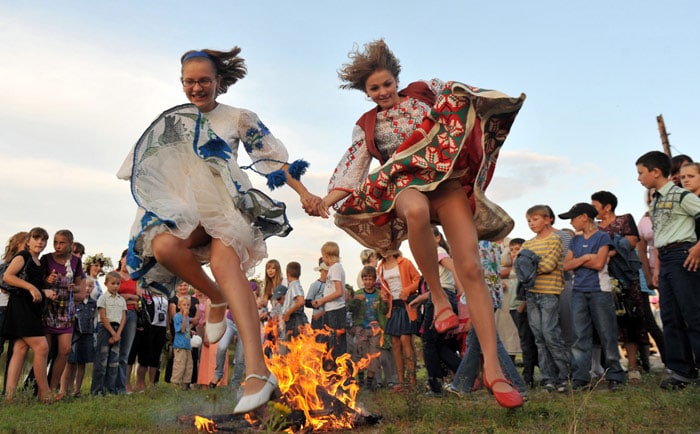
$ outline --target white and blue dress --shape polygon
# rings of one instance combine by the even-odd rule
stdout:
[[[263,175],[279,174],[289,155],[282,142],[275,138],[254,112],[221,104],[208,113],[201,113],[194,104],[185,104],[168,109],[154,121],[137,142],[118,173],[119,178],[131,181],[131,192],[138,206],[136,218],[131,230],[127,260],[127,267],[133,279],[142,279],[141,284],[169,294],[176,280],[172,272],[157,264],[150,244],[157,234],[168,232],[181,239],[186,239],[200,226],[211,236],[234,248],[240,259],[242,271],[248,272],[267,256],[264,240],[271,235],[285,236],[292,230],[285,213],[285,204],[274,200],[253,187],[244,169],[250,169]],[[209,262],[210,244],[192,249],[195,256],[203,263]],[[242,168],[237,161],[240,142],[254,163]]]

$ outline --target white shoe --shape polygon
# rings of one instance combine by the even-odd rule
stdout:
[[[205,326],[205,333],[208,340],[210,344],[215,344],[222,338],[225,333],[227,328],[225,318],[223,320],[215,323],[207,320]],[[225,301],[224,303],[212,304],[211,303],[210,308],[224,307],[228,304]]]
[[[233,414],[237,414],[246,413],[255,409],[267,403],[278,386],[278,382],[274,374],[270,373],[269,376],[263,376],[255,374],[251,374],[246,377],[245,381],[254,378],[261,380],[266,381],[265,385],[256,393],[242,396],[233,410]]]
[[[642,378],[641,373],[637,370],[632,369],[628,373],[628,381],[633,384],[637,384],[642,382]]]

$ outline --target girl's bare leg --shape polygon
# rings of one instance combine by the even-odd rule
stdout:
[[[392,351],[396,367],[397,374],[399,386],[403,385],[405,382],[405,377],[403,356],[403,352],[401,346],[401,336],[391,336],[392,344]]]
[[[50,393],[52,389],[50,390],[47,375],[47,361],[49,349],[48,343],[45,337],[40,336],[22,338],[34,353],[33,368],[38,389],[38,394],[41,399],[46,399],[50,398]]]
[[[70,333],[58,334],[56,341],[58,346],[56,358],[53,363],[53,367],[50,385],[50,390],[55,390],[59,387],[61,378],[66,367],[68,354],[70,353],[71,341],[72,336]]]
[[[400,338],[406,372],[408,379],[408,383],[412,386],[416,386],[416,358],[415,349],[413,341],[413,335],[402,335]]]
[[[21,373],[27,353],[28,347],[27,343],[21,338],[14,341],[13,353],[8,366],[7,375],[7,382],[5,386],[6,393],[5,400],[11,402],[15,395],[17,386],[19,382],[19,377]],[[47,348],[46,354],[48,354],[48,346]]]
[[[412,255],[423,277],[429,288],[436,315],[446,307],[452,309],[449,300],[440,283],[437,253],[435,246],[435,239],[430,221],[431,204],[427,195],[414,189],[407,189],[399,194],[396,201],[396,215],[406,223],[408,232],[408,240]],[[445,317],[444,313],[441,318]]]
[[[86,365],[84,364],[78,364],[76,365],[75,374],[75,389],[74,393],[76,394],[80,394],[81,392],[82,385],[84,378]]]
[[[145,379],[148,368],[139,364],[136,371],[136,381],[134,390],[137,392],[140,392],[145,390]]]
[[[269,374],[265,361],[262,349],[259,320],[256,300],[246,277],[241,268],[240,260],[234,249],[217,239],[211,239],[211,256],[210,267],[233,316],[243,345],[246,370],[246,376],[253,374],[265,376]],[[244,395],[249,395],[257,392],[265,385],[264,381],[254,378],[245,382]],[[212,299],[212,303],[218,302]]]
[[[157,235],[152,242],[152,250],[157,261],[168,270],[204,293],[211,299],[212,304],[222,303],[224,298],[216,283],[204,272],[199,261],[195,257],[190,249],[207,244],[211,239],[200,226],[186,239],[181,239],[167,232]],[[209,320],[213,322],[222,321],[225,314],[225,307],[211,309]]]
[[[74,385],[76,381],[76,364],[72,363],[66,363],[60,382],[60,393],[68,395],[74,393]]]
[[[484,371],[487,381],[492,384],[495,379],[504,377],[497,355],[495,318],[493,303],[488,289],[485,283],[478,250],[478,239],[473,217],[468,200],[460,184],[456,182],[443,183],[432,195],[431,201],[438,216],[450,247],[458,278],[463,284],[465,291],[471,319],[480,342],[484,359]],[[493,385],[495,391],[506,392],[512,390],[508,384],[499,382]]]
[[[157,368],[151,367],[149,367],[148,370],[149,379],[149,383],[151,386],[155,385],[156,376],[157,370]]]

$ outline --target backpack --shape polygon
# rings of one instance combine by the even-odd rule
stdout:
[[[611,276],[618,280],[623,290],[629,288],[635,282],[639,282],[639,271],[641,267],[641,262],[635,249],[631,247],[629,240],[625,237],[618,234],[613,236],[613,248],[617,253],[609,258],[608,271]]]
[[[521,249],[515,259],[513,264],[518,280],[516,299],[521,300],[525,300],[527,291],[534,287],[537,273],[537,270],[541,257],[531,250],[527,249]]]

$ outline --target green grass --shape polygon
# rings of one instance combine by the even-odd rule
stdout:
[[[642,385],[628,385],[621,391],[612,393],[602,384],[596,391],[561,394],[550,394],[538,389],[532,391],[523,408],[512,410],[499,408],[492,397],[482,390],[464,399],[449,395],[438,398],[423,397],[423,390],[410,393],[393,393],[387,390],[360,393],[358,400],[369,413],[383,416],[380,425],[356,428],[358,433],[483,433],[526,432],[538,433],[643,432],[692,432],[700,430],[700,388],[692,387],[682,391],[667,392],[658,388],[662,373],[653,373],[645,376]],[[15,404],[0,404],[0,433],[195,433],[194,426],[180,424],[177,416],[197,414],[209,415],[230,413],[236,401],[229,389],[179,391],[168,384],[160,384],[146,393],[120,396],[69,398],[52,405],[41,404],[25,392],[19,393]]]
[[[447,393],[441,397],[425,397],[422,389],[407,393],[394,393],[385,389],[372,392],[362,390],[358,397],[358,404],[372,414],[382,416],[378,425],[357,427],[355,433],[431,433],[504,433],[511,432],[534,433],[679,433],[700,431],[700,387],[690,387],[685,390],[669,392],[659,388],[663,373],[658,366],[652,373],[643,375],[643,383],[635,385],[628,384],[619,392],[608,392],[605,381],[593,392],[548,393],[538,388],[529,391],[529,398],[521,409],[503,410],[485,390],[478,391],[463,399]],[[42,404],[27,391],[19,391],[15,403],[9,404],[0,401],[0,433],[195,433],[196,429],[189,423],[183,424],[178,419],[181,415],[225,415],[231,413],[235,405],[234,393],[228,388],[182,391],[169,384],[160,383],[146,392],[129,395],[94,397],[89,395],[92,366],[88,366],[80,398],[68,398],[50,405]],[[419,385],[425,381],[425,368],[418,370]],[[0,359],[0,366],[4,367],[4,354]]]

